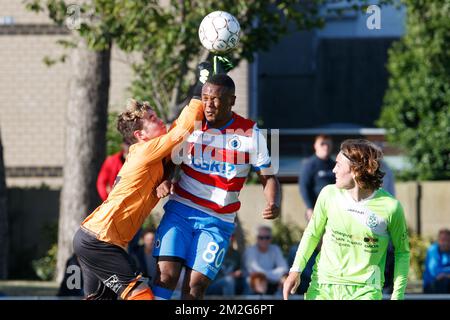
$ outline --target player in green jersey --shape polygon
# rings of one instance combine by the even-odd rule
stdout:
[[[347,140],[342,143],[333,171],[336,176],[336,184],[326,186],[320,193],[315,206],[313,215],[303,235],[288,277],[284,284],[283,293],[284,299],[288,299],[289,294],[294,294],[300,282],[300,275],[317,244],[323,235],[323,242],[320,254],[317,256],[310,285],[304,299],[330,299],[334,300],[347,299],[382,299],[382,291],[384,280],[384,272],[388,243],[391,238],[395,251],[394,288],[391,299],[403,299],[406,286],[409,267],[410,254],[407,228],[403,210],[399,201],[380,187],[384,173],[380,171],[381,150],[371,142],[360,139],[358,140]]]

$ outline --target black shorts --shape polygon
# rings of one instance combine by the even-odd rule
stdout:
[[[87,230],[80,228],[76,233],[73,240],[74,251],[78,258],[82,271],[85,296],[89,299],[117,299],[131,283],[136,282],[136,287],[140,283],[135,281],[141,275],[133,260],[125,250],[118,246],[99,240]]]

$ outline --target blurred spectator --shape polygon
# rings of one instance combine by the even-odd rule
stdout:
[[[315,154],[303,161],[300,172],[299,179],[300,192],[306,206],[306,210],[305,217],[308,222],[312,215],[315,203],[320,192],[326,185],[335,183],[335,176],[332,171],[335,165],[335,161],[330,158],[333,146],[331,138],[326,135],[319,135],[315,137],[314,148]]]
[[[149,284],[150,286],[155,278],[156,272],[157,262],[155,257],[153,257],[153,245],[155,236],[155,232],[151,229],[147,229],[142,232],[141,240],[142,244],[138,245],[138,247],[132,251],[129,252],[136,262],[138,269],[142,272],[143,276],[149,278]]]
[[[114,184],[117,175],[122,167],[128,153],[129,145],[124,142],[121,145],[123,149],[119,152],[107,157],[103,163],[98,176],[97,181],[97,190],[102,201],[105,201]]]
[[[207,295],[217,295],[232,296],[238,294],[242,292],[243,273],[241,269],[241,257],[239,253],[235,248],[236,242],[234,233],[231,238],[230,245],[222,263],[221,268],[215,280],[211,283],[206,292]]]
[[[395,177],[392,170],[386,162],[387,161],[382,160],[381,163],[381,171],[385,173],[383,180],[382,188],[387,191],[392,195],[395,197],[396,192],[395,189]]]
[[[303,161],[301,168],[299,178],[300,193],[306,206],[305,220],[308,224],[312,216],[315,203],[320,192],[326,185],[335,183],[335,176],[332,170],[335,165],[335,161],[330,158],[333,146],[332,140],[330,136],[321,134],[315,137],[314,148],[315,154]],[[301,282],[297,290],[298,295],[305,293],[311,280],[312,269],[316,258],[320,250],[321,241],[313,253],[301,275]],[[297,250],[298,243],[290,248],[289,258],[291,266]]]
[[[437,242],[431,245],[427,251],[425,263],[425,269],[423,279],[424,293],[432,293],[439,294],[450,293],[450,229],[440,229]]]
[[[268,281],[267,276],[263,273],[259,272],[255,272],[250,275],[249,280],[249,286],[251,289],[252,293],[256,294],[260,294],[260,295],[268,293]]]
[[[272,236],[272,231],[270,227],[266,226],[259,226],[257,234],[257,241],[256,245],[247,248],[244,253],[244,267],[247,277],[247,282],[250,287],[250,291],[247,293],[258,294],[273,294],[282,288],[282,283],[288,271],[288,266],[280,248],[277,245],[271,244]]]

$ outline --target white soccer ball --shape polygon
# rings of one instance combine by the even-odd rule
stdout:
[[[235,17],[227,12],[221,11],[215,11],[205,16],[200,25],[198,33],[199,33],[199,38],[203,46],[208,50],[214,53],[224,53],[236,47],[239,41],[240,25]]]

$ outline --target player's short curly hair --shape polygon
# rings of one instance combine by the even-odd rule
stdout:
[[[381,187],[385,173],[381,171],[381,162],[383,154],[380,148],[370,141],[363,139],[349,139],[344,141],[341,145],[340,151],[350,162],[351,171],[355,174],[355,178],[356,182],[360,188],[375,190]]]
[[[117,126],[118,131],[122,134],[124,142],[130,145],[137,142],[137,140],[133,133],[136,130],[141,130],[143,127],[143,120],[145,113],[152,110],[151,105],[147,102],[140,102],[134,99],[130,99],[127,104],[125,111],[118,115]]]
[[[231,77],[225,74],[217,74],[213,75],[207,80],[205,84],[207,83],[219,86],[224,87],[228,90],[229,93],[234,95],[235,93],[235,84]]]

